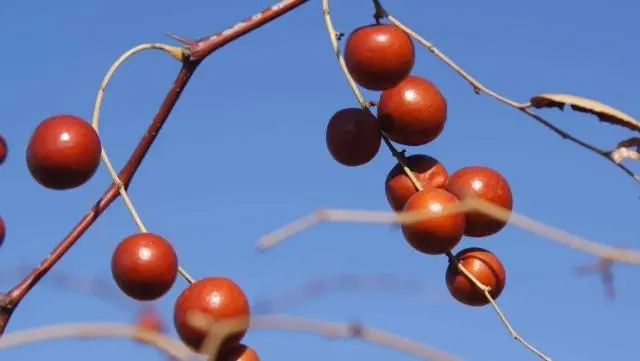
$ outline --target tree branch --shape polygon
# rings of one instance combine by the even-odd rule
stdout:
[[[184,45],[184,53],[186,57],[176,78],[147,130],[127,162],[118,175],[126,190],[129,186],[134,176],[188,83],[198,66],[205,58],[216,50],[300,6],[310,0],[283,0],[278,3],[247,19],[221,32],[194,43]],[[112,183],[103,195],[67,235],[32,272],[6,294],[2,294],[3,303],[0,309],[0,335],[4,333],[11,316],[21,301],[38,282],[73,246],[106,209],[119,197],[118,187]]]

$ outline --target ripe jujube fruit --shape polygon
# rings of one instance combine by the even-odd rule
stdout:
[[[341,164],[347,166],[358,166],[366,164],[374,158],[379,151],[382,139],[377,120],[373,114],[366,110],[358,108],[348,108],[338,111],[333,115],[328,123],[326,130],[326,141],[327,147],[332,157]]]
[[[178,335],[185,344],[196,350],[200,349],[206,337],[207,332],[192,326],[189,322],[189,313],[195,311],[199,312],[216,320],[244,318],[240,319],[242,330],[227,337],[223,343],[224,348],[238,344],[246,332],[249,326],[250,305],[246,296],[240,287],[230,279],[222,277],[209,277],[197,281],[186,287],[177,298],[174,309],[174,322]]]
[[[416,76],[409,76],[393,88],[384,91],[380,96],[377,111],[380,126],[389,139],[400,144],[411,146],[420,146],[435,140],[443,131],[447,117],[447,102],[437,87],[429,80]]]
[[[178,263],[177,256],[171,244],[161,236],[151,233],[140,233],[129,236],[120,242],[113,253],[111,265],[113,278],[121,291],[131,298],[141,301],[149,301],[158,299],[168,292],[175,282],[178,271]]]
[[[498,298],[504,289],[506,281],[506,272],[504,267],[498,257],[490,251],[480,248],[466,248],[457,253],[455,257],[462,266],[476,279],[482,284],[490,288],[489,294],[494,300]],[[460,270],[455,262],[450,260],[446,272],[446,281],[447,287],[450,293],[455,299],[464,304],[471,306],[483,306],[490,303],[483,291],[479,288]]]
[[[458,170],[451,175],[445,188],[461,200],[468,198],[477,198],[494,204],[511,211],[513,207],[513,199],[510,187],[506,179],[498,172],[490,168],[482,166],[468,166]],[[492,217],[478,211],[469,211],[466,215],[467,219],[465,235],[472,237],[484,237],[495,234],[504,228],[507,222]]]
[[[346,40],[344,51],[345,63],[350,74],[359,85],[367,89],[377,91],[388,89],[394,86],[408,76],[412,70],[415,62],[415,52],[414,45],[409,35],[401,29],[393,25],[387,24],[374,24],[360,27],[353,31]]]
[[[101,142],[97,133],[91,125],[79,117],[72,115],[57,115],[44,120],[36,127],[29,141],[26,153],[27,165],[32,176],[38,183],[47,188],[57,190],[64,190],[77,187],[87,182],[95,173],[100,163],[101,149]]]
[[[5,139],[1,134],[0,137],[0,165],[2,165],[5,161],[7,157],[8,153],[8,146]]]
[[[412,172],[416,179],[424,189],[431,188],[444,188],[448,179],[448,173],[445,167],[435,158],[421,154],[415,154],[405,158],[404,163]],[[395,211],[401,211],[410,197],[418,192],[412,181],[405,172],[401,164],[397,163],[389,172],[385,181],[385,191],[388,202]]]
[[[243,344],[238,344],[227,348],[223,348],[219,353],[215,361],[260,361],[258,354],[251,348]]]
[[[403,212],[415,212],[419,211],[424,212],[430,217],[408,223],[402,224],[401,228],[407,242],[415,249],[423,253],[433,255],[446,253],[455,247],[461,241],[465,227],[465,218],[464,214],[457,211],[449,211],[445,208],[455,206],[460,202],[454,195],[442,189],[436,188],[431,188],[416,193],[407,200]]]

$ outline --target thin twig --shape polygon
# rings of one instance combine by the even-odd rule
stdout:
[[[112,338],[126,338],[141,342],[152,346],[162,351],[168,355],[176,359],[186,361],[193,360],[194,352],[182,343],[174,340],[163,333],[142,329],[135,326],[124,324],[94,323],[87,324],[62,324],[45,326],[23,331],[14,332],[3,335],[0,339],[0,349],[8,349],[14,347],[26,346],[34,343],[72,338],[81,339]]]
[[[315,334],[335,339],[346,338],[357,339],[409,354],[429,361],[458,361],[461,360],[441,350],[401,337],[389,332],[368,327],[361,324],[345,323],[333,323],[307,318],[284,315],[254,316],[249,327],[253,329],[278,330]],[[246,320],[240,319],[216,320],[200,312],[191,312],[187,317],[188,322],[194,327],[208,332],[218,340],[225,337],[231,333],[237,332],[238,326],[243,324]]]
[[[181,69],[144,135],[118,175],[126,190],[127,189],[145,157],[156,139],[173,109],[200,63],[210,54],[235,40],[307,3],[310,0],[283,0],[265,9],[259,13],[218,33],[196,42],[191,46],[186,46],[182,49],[184,58]],[[35,286],[62,258],[77,242],[99,217],[120,195],[117,187],[112,183],[104,194],[96,201],[94,205],[63,239],[55,247],[32,272],[28,275],[7,293],[0,293],[3,297],[3,306],[0,310],[0,335],[4,333],[12,314],[24,298]]]
[[[252,314],[271,314],[281,312],[290,309],[299,304],[304,303],[336,291],[361,291],[366,290],[388,292],[400,292],[414,296],[427,297],[430,299],[435,299],[433,291],[429,289],[421,282],[403,278],[390,274],[367,275],[349,274],[343,274],[334,277],[320,278],[310,280],[297,287],[290,291],[280,295],[262,299],[252,304]]]
[[[529,107],[530,103],[520,103],[510,99],[488,88],[478,81],[442,52],[432,43],[402,23],[391,15],[386,12],[388,21],[406,32],[434,55],[441,60],[470,84],[476,93],[484,93],[497,100],[524,113],[561,137],[574,143],[581,147],[590,151],[610,161],[628,175],[632,177],[635,181],[640,183],[640,176],[636,175],[631,169],[616,161],[611,152],[601,149],[566,132],[532,111]]]
[[[483,213],[500,220],[506,221],[515,226],[546,239],[562,244],[571,248],[605,258],[611,259],[621,263],[640,264],[640,251],[613,247],[598,243],[572,234],[558,228],[550,226],[518,213],[479,199],[467,198],[455,204],[444,207],[441,213],[435,214],[421,211],[405,212],[394,212],[359,210],[341,209],[322,209],[302,218],[306,221],[305,227],[300,227],[300,219],[292,222],[261,237],[257,245],[258,249],[265,251],[296,234],[312,227],[324,221],[379,224],[406,224],[433,217],[441,216],[451,212],[463,212],[474,211]]]
[[[115,72],[127,59],[142,51],[149,50],[162,50],[180,61],[184,60],[182,49],[164,44],[156,43],[147,43],[136,46],[125,52],[114,62],[105,75],[99,87],[94,106],[91,123],[93,128],[99,133],[99,126],[100,112],[106,88]],[[137,227],[140,233],[146,233],[148,232],[130,198],[124,184],[119,177],[109,158],[102,143],[101,157],[106,168],[125,205]],[[191,284],[195,282],[194,278],[179,264],[178,272],[187,282]]]
[[[412,355],[425,360],[436,361],[459,361],[460,359],[441,350],[431,346],[396,335],[390,332],[365,326],[361,324],[353,323],[344,323],[326,322],[308,318],[280,315],[271,315],[256,318],[252,322],[251,327],[259,329],[276,329],[297,332],[302,332],[321,335],[326,337],[335,339],[346,338],[357,339],[391,349]]]

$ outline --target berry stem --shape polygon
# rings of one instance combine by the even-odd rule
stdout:
[[[179,60],[183,60],[184,54],[183,49],[162,44],[141,44],[123,53],[113,64],[105,75],[100,85],[94,106],[91,123],[93,128],[99,133],[99,126],[100,112],[104,97],[105,91],[111,79],[115,72],[127,59],[140,52],[145,50],[160,49],[174,56]],[[103,142],[101,153],[101,157],[106,168],[125,205],[136,225],[140,233],[148,233],[147,229],[144,225],[141,218],[132,202],[124,185],[108,157]],[[189,284],[196,282],[183,267],[179,265],[178,272]]]
[[[259,13],[221,32],[196,42],[191,46],[187,46],[182,49],[182,66],[147,130],[124,166],[118,175],[125,190],[128,188],[135,174],[190,80],[199,65],[205,58],[216,50],[308,2],[310,0],[282,0]],[[118,197],[120,193],[117,185],[111,184],[102,196],[97,200],[93,206],[55,248],[21,281],[6,294],[5,301],[0,310],[0,336],[4,333],[12,314],[27,294],[72,247],[98,218]]]

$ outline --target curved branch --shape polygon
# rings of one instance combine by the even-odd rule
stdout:
[[[279,17],[309,1],[307,0],[283,0],[264,10],[260,13],[217,34],[184,47],[182,55],[187,57],[182,63],[182,67],[158,110],[139,143],[118,175],[125,189],[129,186],[134,176],[188,83],[200,63],[211,53],[229,43]],[[32,272],[6,294],[0,294],[0,335],[4,333],[10,318],[15,309],[28,293],[71,248],[98,218],[119,196],[118,186],[111,184],[104,194],[64,238]]]
[[[375,344],[415,356],[429,361],[459,361],[459,359],[443,351],[394,334],[387,331],[372,328],[356,323],[333,323],[302,317],[283,315],[253,316],[250,321],[250,328],[256,329],[277,330],[315,334],[331,338],[352,338]],[[187,321],[194,327],[208,332],[207,339],[199,352],[211,356],[215,356],[223,339],[234,332],[243,329],[246,319],[242,317],[220,320],[216,320],[206,314],[196,311],[192,311],[187,316]]]
[[[441,350],[394,334],[390,332],[365,326],[361,324],[348,323],[326,322],[308,318],[280,315],[273,315],[259,317],[252,321],[251,327],[258,329],[281,330],[296,332],[301,332],[320,335],[331,338],[353,338],[357,339],[418,357],[425,360],[436,361],[459,361],[459,359]]]
[[[40,327],[29,330],[10,333],[3,335],[0,339],[0,350],[29,345],[34,343],[72,338],[86,339],[107,338],[126,338],[144,343],[154,347],[162,351],[168,355],[178,360],[188,361],[196,354],[182,343],[174,340],[162,333],[151,331],[130,325],[122,324],[96,323],[89,323],[87,324],[64,324]]]
[[[99,135],[99,126],[100,112],[106,88],[115,72],[127,59],[140,52],[145,50],[160,49],[172,55],[178,60],[182,61],[184,57],[182,49],[162,44],[141,44],[123,53],[113,64],[107,72],[100,85],[94,106],[91,125]],[[147,230],[142,221],[125,188],[125,185],[119,177],[107,154],[103,143],[102,142],[101,157],[105,166],[125,205],[137,227],[140,233],[147,233]],[[178,273],[189,283],[194,283],[195,281],[191,275],[180,265],[178,265]]]
[[[405,25],[385,11],[386,18],[393,24],[406,32],[419,43],[425,47],[430,52],[443,62],[470,84],[476,93],[484,93],[506,105],[516,109],[527,115],[559,136],[610,161],[625,173],[633,178],[636,182],[640,183],[640,176],[636,175],[631,169],[622,164],[617,161],[610,151],[606,151],[595,146],[572,135],[558,127],[529,109],[530,103],[520,103],[503,96],[483,85],[442,52],[432,43]]]

